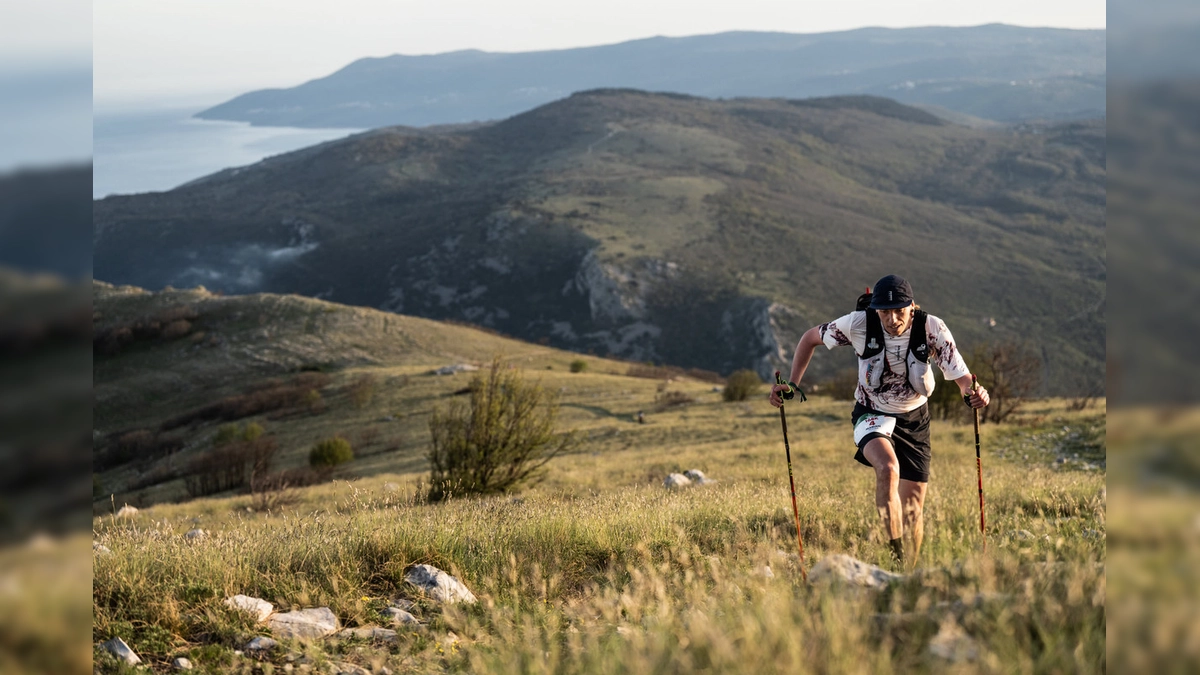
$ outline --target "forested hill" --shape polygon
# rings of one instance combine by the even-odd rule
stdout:
[[[966,350],[985,341],[1020,339],[1034,346],[1047,362],[1047,391],[1066,391],[1103,381],[1105,345],[1105,129],[1102,121],[991,130],[959,126],[891,100],[871,97],[717,100],[625,90],[598,90],[578,94],[495,124],[466,128],[376,130],[215,174],[168,192],[106,198],[95,203],[95,276],[106,281],[150,287],[203,285],[232,292],[286,292],[434,318],[463,320],[554,346],[721,371],[750,366],[765,372],[785,363],[800,332],[849,309],[864,286],[893,271],[912,280],[921,306],[946,320]],[[822,356],[815,361],[815,376],[846,365],[846,361]]]

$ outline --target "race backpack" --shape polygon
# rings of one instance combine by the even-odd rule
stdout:
[[[868,292],[860,296],[856,304],[856,311],[864,311],[866,316],[866,338],[863,352],[858,354],[860,361],[860,378],[872,391],[879,392],[885,363],[884,345],[885,335],[881,320],[876,312],[869,309],[872,294]],[[927,314],[924,310],[917,309],[913,315],[907,354],[905,361],[907,370],[907,381],[918,394],[928,397],[932,394],[935,384],[933,373],[928,362],[928,349],[926,332]]]

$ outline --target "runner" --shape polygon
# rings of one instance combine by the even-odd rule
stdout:
[[[903,541],[906,532],[911,541],[913,562],[919,554],[923,536],[923,503],[928,482],[931,455],[927,398],[932,393],[934,382],[930,359],[938,366],[947,382],[954,381],[968,406],[982,408],[989,404],[990,396],[982,385],[972,392],[972,378],[944,321],[923,311],[914,303],[911,285],[899,276],[887,275],[878,281],[869,296],[860,299],[860,309],[806,331],[797,345],[791,369],[791,386],[800,383],[816,348],[822,343],[828,348],[851,345],[860,358],[852,419],[856,449],[855,460],[876,470],[875,500],[894,559],[902,565],[905,559]],[[779,393],[788,391],[788,385],[772,385],[769,401],[777,408],[783,403]]]

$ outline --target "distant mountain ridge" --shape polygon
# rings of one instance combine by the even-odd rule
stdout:
[[[290,88],[253,91],[199,113],[197,117],[277,126],[371,128],[396,125],[422,126],[503,119],[586,89],[629,88],[713,97],[774,97],[801,98],[849,94],[877,95],[1002,122],[1096,118],[1105,115],[1106,31],[1028,28],[994,24],[967,28],[936,27],[897,29],[871,28],[816,34],[737,32],[677,38],[657,37],[604,46],[536,52],[497,53],[469,50],[426,56],[393,56],[361,59],[330,75]]]
[[[962,127],[891,100],[869,97],[725,101],[624,90],[599,90],[579,94],[495,124],[436,132],[398,128],[375,130],[218,173],[165,193],[111,197],[95,202],[95,277],[149,288],[205,286],[230,292],[281,291],[430,318],[466,321],[560,348],[725,372],[750,366],[765,374],[788,363],[792,347],[804,329],[848,311],[861,289],[888,272],[911,279],[922,307],[948,321],[964,348],[1005,337],[1026,340],[1043,350],[1049,391],[1068,391],[1103,381],[1105,345],[1105,133],[1103,121],[993,130]],[[815,362],[814,378],[852,364],[852,353]]]

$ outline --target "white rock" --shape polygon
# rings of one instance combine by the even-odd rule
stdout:
[[[94,541],[93,544],[93,550],[94,554],[99,555],[111,555],[112,553],[108,547],[104,545]]]
[[[388,607],[380,612],[386,618],[394,625],[400,625],[404,624],[419,625],[419,620],[413,615],[407,611],[398,607]]]
[[[764,565],[755,569],[754,572],[756,576],[762,577],[768,579],[773,579],[775,576],[772,569],[769,565]]]
[[[978,660],[980,653],[979,646],[959,625],[953,616],[948,616],[942,623],[937,634],[931,640],[928,647],[930,653],[940,658],[953,662],[965,662]]]
[[[121,518],[130,518],[136,515],[140,511],[137,508],[126,504],[116,513],[116,517]]]
[[[240,594],[225,599],[225,604],[234,609],[248,612],[255,616],[258,622],[263,622],[271,615],[274,610],[274,606],[270,603],[264,600]]]
[[[205,530],[197,528],[198,529],[193,529],[187,532],[184,536],[186,539],[195,541],[200,540],[206,537],[207,533]]]
[[[453,365],[448,365],[434,370],[433,373],[439,375],[451,375],[460,372],[468,372],[478,370],[478,367],[468,364],[455,364]]]
[[[368,641],[393,642],[397,641],[397,635],[396,631],[384,628],[372,626],[365,627],[349,628],[341,631],[338,636],[343,639],[355,638]]]
[[[814,566],[809,574],[809,580],[814,583],[823,582],[840,582],[875,589],[881,589],[896,581],[902,579],[903,575],[889,572],[877,566],[866,563],[844,554],[826,556]]]
[[[286,613],[274,614],[268,619],[268,625],[274,635],[281,638],[312,639],[320,638],[337,632],[340,627],[338,619],[328,607],[322,607],[295,611]]]
[[[464,602],[469,604],[477,602],[477,597],[455,577],[433,566],[422,564],[414,567],[406,574],[405,579],[421,589],[437,601],[451,604],[459,602]]]
[[[385,491],[392,492],[399,490],[400,486],[393,482],[389,482],[384,484],[383,488]]]
[[[669,489],[673,489],[690,486],[693,482],[683,474],[675,473],[670,473],[664,481],[663,486]]]
[[[258,636],[248,642],[242,649],[247,652],[264,652],[269,651],[278,646],[278,642],[270,637]]]
[[[177,657],[172,662],[172,668],[176,670],[193,670],[193,663],[188,659],[184,657]]]
[[[138,655],[119,637],[115,637],[101,645],[105,650],[112,654],[118,659],[129,665],[137,665],[142,661]]]
[[[684,476],[695,483],[701,485],[706,485],[717,481],[707,478],[703,472],[697,469],[690,469],[684,472]]]

